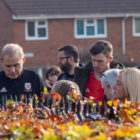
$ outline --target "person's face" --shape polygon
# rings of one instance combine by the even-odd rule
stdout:
[[[113,98],[112,95],[112,89],[109,85],[104,88],[104,92],[106,95],[108,100],[111,100]]]
[[[111,55],[108,59],[103,53],[102,53],[95,55],[91,55],[91,58],[94,70],[96,73],[102,73],[106,71],[108,68],[109,70],[109,67],[110,63],[112,59]]]
[[[52,76],[51,73],[48,77],[48,79],[51,85],[53,85],[57,80],[58,76],[53,74]]]
[[[71,57],[66,56],[64,52],[65,51],[60,51],[58,54],[58,63],[62,71],[69,73],[70,69],[71,71],[72,66],[71,61]]]
[[[25,58],[22,59],[21,57],[20,59],[15,56],[16,57],[3,56],[5,57],[1,60],[1,64],[4,71],[7,77],[11,79],[14,79],[18,78],[18,77],[21,73],[23,69],[23,63],[24,65]]]
[[[116,80],[116,83],[113,88],[114,90],[114,98],[117,99],[124,100],[126,97],[126,95],[124,87],[122,81],[122,76],[120,72]]]

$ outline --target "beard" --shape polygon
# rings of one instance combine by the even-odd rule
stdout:
[[[68,60],[65,64],[60,66],[61,70],[66,73],[69,74],[69,72],[70,72],[72,68],[71,64],[69,64]]]

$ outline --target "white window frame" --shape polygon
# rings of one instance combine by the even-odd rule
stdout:
[[[25,39],[28,40],[48,40],[48,22],[45,20],[28,20],[26,21],[25,22]],[[35,36],[33,37],[28,36],[28,22],[34,22],[35,24]],[[37,34],[37,29],[41,27],[44,27],[46,30],[46,36],[44,37],[38,37]],[[44,25],[40,25],[37,23],[41,21],[44,21],[46,23]]]
[[[107,36],[107,26],[106,19],[104,18],[93,18],[87,19],[89,18],[85,19],[82,19],[78,18],[80,19],[75,19],[74,22],[74,34],[76,39],[83,39],[84,37],[84,39],[88,38],[86,39],[91,38],[106,38]],[[95,35],[86,35],[87,20],[94,20],[94,23],[88,24],[89,25],[94,25],[95,29]],[[97,34],[97,20],[100,20],[98,19],[103,19],[104,23],[104,34],[102,35]],[[84,35],[78,35],[77,32],[77,21],[79,20],[83,20],[84,22]]]
[[[140,37],[140,33],[136,33],[135,28],[135,23],[136,25],[135,20],[136,18],[140,18],[140,17],[133,17],[132,20],[132,24],[133,36],[136,37]]]

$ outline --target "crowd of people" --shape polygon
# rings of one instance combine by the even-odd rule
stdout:
[[[53,65],[48,68],[45,75],[45,85],[47,88],[50,95],[53,93],[59,93],[62,97],[66,98],[66,95],[70,92],[74,92],[83,97],[90,98],[91,96],[96,104],[99,101],[103,102],[109,100],[118,99],[123,102],[126,98],[127,99],[134,102],[140,102],[140,88],[139,84],[140,80],[140,70],[136,67],[129,68],[125,68],[123,64],[113,59],[113,47],[111,43],[107,41],[103,40],[99,40],[92,45],[89,51],[91,58],[91,62],[83,66],[79,66],[79,52],[77,47],[73,45],[67,45],[62,47],[58,49],[58,66]],[[1,65],[3,70],[0,73],[0,93],[5,93],[7,96],[7,98],[16,95],[19,100],[21,94],[30,95],[31,96],[35,94],[39,97],[41,103],[41,96],[43,92],[43,88],[44,86],[41,78],[34,72],[23,68],[26,59],[25,58],[24,52],[21,46],[17,44],[6,44],[2,49],[1,53],[0,58]]]

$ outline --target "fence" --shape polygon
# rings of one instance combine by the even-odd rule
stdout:
[[[81,121],[86,118],[89,118],[93,120],[100,119],[105,116],[106,116],[110,119],[114,119],[117,121],[119,121],[119,117],[117,113],[114,112],[117,112],[119,109],[119,104],[117,108],[114,108],[113,103],[112,106],[107,105],[105,101],[104,101],[102,105],[100,105],[100,102],[95,103],[90,101],[90,102],[86,100],[82,100],[80,99],[76,101],[75,100],[65,99],[64,98],[58,99],[60,98],[55,99],[54,100],[52,96],[43,96],[39,98],[38,97],[36,94],[32,95],[31,94],[23,95],[22,94],[16,95],[17,94],[8,96],[4,93],[1,93],[0,96],[0,108],[4,110],[7,106],[7,104],[12,103],[14,100],[14,103],[18,102],[22,102],[26,104],[31,106],[34,109],[39,108],[42,110],[46,110],[49,115],[65,115],[69,114],[76,115],[79,120]]]

